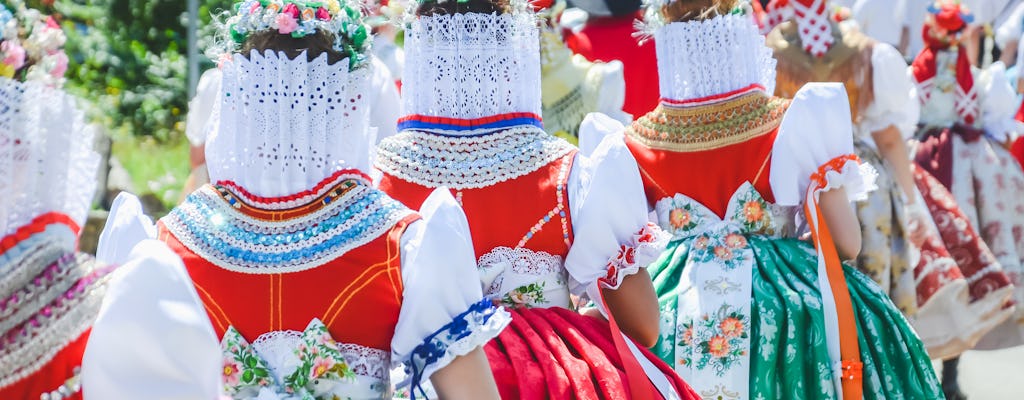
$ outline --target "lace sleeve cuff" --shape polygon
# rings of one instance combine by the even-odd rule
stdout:
[[[811,177],[812,187],[816,197],[820,193],[835,189],[844,188],[850,201],[862,200],[873,190],[878,189],[875,183],[878,173],[870,164],[864,163],[853,153],[837,157],[822,165],[818,169]]]
[[[413,385],[412,391],[429,378],[433,373],[449,364],[457,357],[464,355],[481,346],[497,336],[511,321],[511,315],[502,308],[495,306],[490,299],[486,298],[474,304],[467,310],[453,318],[453,320],[429,336],[418,346],[414,349],[408,359],[403,361],[409,378],[397,385],[401,387]]]
[[[625,277],[636,273],[658,258],[665,248],[671,236],[652,223],[648,224],[635,233],[629,243],[621,245],[616,255],[609,259],[605,276],[598,279],[601,287],[611,289],[618,289]]]

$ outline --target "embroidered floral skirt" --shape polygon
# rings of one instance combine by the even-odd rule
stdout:
[[[976,349],[998,349],[1024,344],[1024,294],[1024,195],[1024,172],[1009,152],[1000,145],[983,136],[976,138],[965,138],[951,130],[933,129],[919,132],[918,136],[922,141],[917,147],[917,162],[922,168],[930,172],[947,187],[975,230],[991,251],[1015,288],[1013,301],[1018,305],[1015,314],[980,340]],[[932,160],[949,160],[950,165],[940,165]]]
[[[816,253],[810,244],[796,239],[775,239],[760,235],[745,235],[754,253],[750,326],[751,344],[749,355],[749,393],[716,392],[717,388],[697,389],[699,395],[759,399],[823,399],[836,398],[825,335],[824,315],[818,286]],[[845,270],[860,334],[865,399],[942,399],[940,386],[923,345],[905,318],[888,297],[870,278],[848,266]],[[648,268],[653,278],[662,313],[662,333],[654,352],[676,369],[683,360],[674,353],[678,342],[688,340],[690,332],[677,323],[677,299],[681,292],[681,280],[693,240],[684,239],[672,242],[662,257]],[[712,342],[707,351],[718,351]]]
[[[499,336],[484,347],[502,398],[531,400],[544,399],[629,399],[629,392],[622,363],[612,339],[609,323],[563,308],[525,308],[512,310],[512,322]],[[671,368],[652,353],[638,346],[647,358],[659,369],[683,400],[698,398],[691,388],[676,375]]]

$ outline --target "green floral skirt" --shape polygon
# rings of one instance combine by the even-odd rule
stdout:
[[[751,399],[824,399],[836,397],[826,342],[824,318],[817,277],[817,256],[811,244],[794,239],[779,239],[758,235],[746,235],[754,251],[756,264],[752,279],[751,320],[751,345],[749,383]],[[905,318],[888,297],[871,279],[852,268],[844,268],[860,334],[860,350],[863,364],[864,399],[943,399],[939,383],[923,345]],[[648,268],[653,278],[661,309],[662,329],[660,340],[652,350],[668,363],[677,367],[681,360],[675,355],[677,307],[681,276],[689,254],[690,240],[680,240],[671,243],[662,257]]]

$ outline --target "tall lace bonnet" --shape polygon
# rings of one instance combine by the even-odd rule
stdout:
[[[537,24],[534,14],[525,0],[511,0],[511,12],[505,14],[459,13],[449,15],[407,16],[411,21],[405,35],[406,61],[403,86],[403,115],[398,129],[416,128],[421,129],[454,127],[463,128],[481,128],[531,124],[540,127],[541,101],[540,44]],[[446,134],[464,135],[467,130],[452,131]],[[422,0],[445,2],[462,0]]]
[[[35,233],[60,227],[60,245],[68,251],[74,250],[77,234],[86,218],[96,185],[95,174],[100,158],[92,149],[94,130],[85,123],[83,112],[77,108],[75,99],[60,89],[68,60],[62,49],[65,37],[58,25],[35,10],[26,8],[22,1],[14,1],[9,9],[0,5],[0,27],[3,39],[0,43],[0,155],[0,254]]]
[[[645,0],[645,10],[644,20],[639,27],[641,36],[653,36],[656,44],[660,92],[663,104],[684,104],[690,101],[755,86],[770,94],[774,92],[776,63],[772,50],[765,45],[765,39],[760,33],[750,11],[739,7],[730,12],[706,19],[683,22],[671,22],[662,11],[667,7],[678,7],[680,3],[689,3],[689,0]],[[704,0],[691,2],[709,6],[718,2]],[[704,12],[701,7],[691,7],[697,12]],[[749,7],[747,3],[739,2]]]
[[[348,170],[364,174],[370,168],[370,156],[376,133],[368,125],[369,111],[368,96],[370,71],[366,56],[371,41],[361,5],[354,0],[243,0],[235,3],[233,11],[226,14],[222,23],[220,45],[213,53],[221,52],[223,79],[218,104],[219,122],[207,145],[206,154],[211,181],[220,184],[232,183],[259,197],[281,197],[293,195],[309,189],[338,171]],[[283,52],[271,51],[242,53],[238,50],[254,33],[271,31],[297,38],[324,32],[335,37],[333,49],[345,55],[343,60],[330,65],[326,52],[310,61],[304,52],[291,60]]]

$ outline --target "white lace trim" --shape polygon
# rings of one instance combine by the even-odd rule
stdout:
[[[828,169],[825,172],[825,180],[827,183],[825,187],[815,190],[815,196],[821,195],[820,193],[835,189],[844,188],[850,201],[858,201],[866,199],[867,195],[871,192],[877,189],[876,180],[878,176],[877,170],[869,164],[851,160],[844,163],[840,170]]]
[[[538,28],[532,13],[523,12],[512,14],[485,14],[473,13],[419,17],[406,32],[406,60],[403,85],[403,114],[470,119],[515,112],[527,112],[541,115],[541,82]]]
[[[348,63],[343,61],[328,66],[326,53],[310,62],[304,54],[292,60],[272,51],[260,54],[254,50],[247,58],[239,54],[224,65],[219,107],[219,126],[210,136],[206,150],[210,181],[233,181],[257,196],[270,197],[288,196],[309,189],[336,171],[344,169],[368,170],[375,137],[369,126],[368,87],[370,83],[368,68],[359,68],[350,72]]]
[[[774,93],[776,63],[771,49],[765,45],[765,38],[759,34],[758,28],[749,17],[737,15],[723,15],[708,20],[670,23],[657,30],[654,34],[656,44],[661,98],[675,100],[691,100],[738,90],[754,84],[761,84],[767,93]]]
[[[301,363],[295,352],[302,340],[302,332],[290,330],[269,332],[262,334],[252,343],[252,347],[266,363],[280,382],[286,376],[292,373]],[[355,344],[337,342],[336,346],[350,369],[357,375],[381,382],[387,381],[389,377],[390,353],[386,351]]]
[[[568,288],[568,272],[564,267],[564,258],[542,251],[536,251],[525,248],[496,247],[478,259],[478,267],[485,296],[492,299],[501,300],[533,307],[559,307],[568,308],[570,304],[570,294]],[[539,291],[519,292],[522,287],[533,284],[540,285]]]
[[[375,166],[383,172],[409,182],[429,187],[445,186],[457,190],[480,188],[520,177],[535,171],[574,150],[573,146],[561,139],[549,135],[541,129],[533,126],[520,126],[481,136],[461,137],[445,136],[419,131],[406,130],[381,142]]]
[[[622,244],[617,254],[609,259],[607,269],[607,275],[599,280],[601,286],[610,289],[618,289],[625,277],[635,274],[657,259],[665,249],[672,236],[653,223],[649,223],[635,233],[629,243]]]
[[[421,382],[427,382],[433,373],[449,364],[457,357],[465,355],[495,338],[510,324],[512,317],[510,313],[503,308],[498,307],[494,310],[492,315],[484,321],[479,321],[480,315],[466,315],[468,324],[466,329],[471,330],[470,334],[447,345],[442,356],[430,363],[423,366],[423,372],[420,378]],[[410,363],[417,361],[411,360],[405,362],[407,378],[395,386],[403,387],[420,382],[412,382],[413,377],[410,373]]]
[[[84,224],[96,184],[95,175],[100,156],[92,150],[94,130],[85,123],[83,112],[76,107],[74,98],[60,90],[35,81],[23,83],[0,77],[0,237],[7,236],[40,215],[50,212],[57,212],[69,215],[80,227]]]

